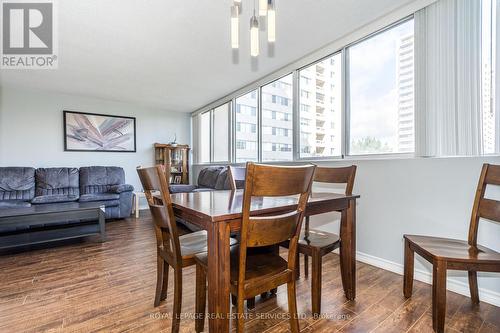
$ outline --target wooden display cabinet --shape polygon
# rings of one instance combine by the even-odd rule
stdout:
[[[170,184],[189,184],[189,154],[190,148],[188,145],[174,144],[165,144],[155,143],[154,147],[155,149],[155,161],[156,165],[164,165],[166,178]]]

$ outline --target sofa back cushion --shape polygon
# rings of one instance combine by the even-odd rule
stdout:
[[[40,168],[36,170],[36,190],[35,192],[36,196],[57,195],[62,195],[79,196],[79,170],[76,168]]]
[[[215,189],[216,187],[217,180],[220,173],[223,169],[225,167],[208,167],[201,170],[198,176],[198,186],[201,187],[206,187]]]
[[[227,190],[231,189],[230,185],[229,172],[227,167],[224,167],[220,172],[217,179],[215,187],[216,190]]]
[[[0,200],[20,200],[31,201],[35,194],[35,169],[28,167],[2,167],[0,170]]]
[[[90,166],[92,167],[84,167],[80,168],[80,194],[104,193],[109,192],[111,187],[115,185],[125,184],[125,174],[123,168],[119,167]]]

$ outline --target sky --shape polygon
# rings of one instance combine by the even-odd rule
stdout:
[[[374,137],[387,144],[395,150],[397,149],[398,94],[397,87],[397,49],[398,41],[402,37],[413,33],[413,21],[412,19],[349,48],[350,100],[351,124],[350,128],[351,140],[356,141],[367,136]]]

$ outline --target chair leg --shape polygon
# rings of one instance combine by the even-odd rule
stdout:
[[[178,269],[174,269],[174,294],[173,309],[172,324],[172,328],[171,333],[177,333],[179,332],[182,301],[182,269],[180,268]]]
[[[204,327],[205,314],[206,300],[206,274],[202,267],[201,269],[197,264],[196,269],[196,295],[195,306],[196,310],[195,311],[196,315],[195,320],[195,330],[197,333],[203,331]]]
[[[414,251],[410,247],[409,241],[405,239],[404,258],[404,270],[403,289],[404,295],[407,299],[412,296],[413,285],[414,273]]]
[[[168,284],[168,274],[166,278],[166,280],[164,275],[165,269],[165,264],[166,264],[164,260],[161,256],[157,255],[157,275],[156,290],[155,294],[154,307],[158,307],[160,303],[163,298],[163,289],[166,289]],[[168,272],[168,264],[167,266],[167,274]],[[165,294],[166,296],[166,291]]]
[[[169,269],[170,267],[167,262],[164,262],[163,275],[163,282],[161,296],[160,300],[163,301],[166,299],[168,291],[168,285]]]
[[[479,304],[478,284],[477,283],[477,272],[475,271],[468,271],[469,285],[472,302],[475,304]]]
[[[239,333],[243,333],[244,331],[245,320],[244,300],[245,302],[243,295],[238,295],[237,298],[237,315],[236,313],[237,321],[237,332]]]
[[[446,285],[447,269],[446,262],[442,261],[437,261],[433,263],[433,275],[432,298],[432,314],[433,328],[435,332],[440,333],[444,332],[445,319],[446,311]]]
[[[253,298],[250,298],[246,300],[247,304],[247,308],[250,309],[254,309],[255,307],[255,297],[251,297]]]
[[[296,282],[297,281],[293,280],[292,281],[287,283],[288,300],[288,304],[290,319],[290,329],[292,333],[298,333],[300,330],[297,311],[296,294]]]
[[[295,264],[296,270],[296,279],[297,281],[300,277],[300,253],[297,252],[296,260]]]
[[[309,269],[308,264],[309,260],[308,259],[308,255],[304,254],[304,274],[307,279],[308,277]]]
[[[311,294],[312,314],[316,317],[320,315],[321,311],[321,298],[322,276],[322,258],[319,251],[313,251],[312,256],[312,265]]]

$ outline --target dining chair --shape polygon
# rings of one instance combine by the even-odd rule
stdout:
[[[195,264],[194,258],[195,254],[207,251],[207,235],[206,231],[200,231],[180,236],[177,227],[167,182],[164,172],[161,166],[145,168],[136,168],[145,193],[155,227],[157,247],[157,275],[156,290],[154,302],[154,306],[157,307],[161,301],[165,300],[167,295],[169,267],[172,267],[174,272],[174,292],[172,326],[171,332],[178,332],[179,330],[182,299],[182,269]]]
[[[246,169],[246,178],[242,206],[242,216],[239,245],[232,247],[230,255],[230,293],[237,296],[237,332],[244,333],[244,300],[255,296],[284,284],[287,284],[290,324],[292,332],[299,332],[296,298],[296,284],[295,271],[298,242],[305,209],[310,192],[315,165],[288,167],[257,164],[249,162]],[[288,213],[275,215],[270,212],[264,216],[251,216],[252,199],[257,197],[260,203],[268,197],[284,197],[298,195],[297,202],[293,205]],[[195,255],[197,266],[197,294],[201,295],[206,292],[206,275],[208,267],[207,253]],[[289,241],[288,261],[284,259],[277,253],[246,251],[252,249],[281,244],[285,240]],[[205,297],[196,297],[196,322],[195,328],[198,333],[203,329],[204,321]]]
[[[433,329],[437,332],[444,332],[446,309],[446,289],[447,269],[468,271],[469,286],[472,302],[478,304],[479,300],[477,277],[477,271],[492,272],[500,272],[500,253],[477,244],[477,237],[480,218],[500,222],[500,201],[486,198],[485,193],[488,185],[500,186],[500,165],[494,165],[484,164],[482,169],[477,188],[469,228],[468,241],[427,236],[409,235],[404,235],[404,295],[407,299],[412,296],[414,265],[414,252],[433,264],[432,307],[432,315]]]
[[[309,217],[305,217],[304,229],[303,229],[298,243],[299,253],[304,255],[304,275],[308,277],[309,264],[308,257],[312,258],[311,268],[312,272],[311,287],[311,296],[312,312],[314,316],[318,316],[321,312],[322,265],[322,257],[340,247],[340,237],[336,234],[309,228],[310,222]],[[345,195],[351,195],[353,188],[357,166],[353,166],[332,168],[326,167],[317,167],[314,176],[314,182],[334,184],[345,184]],[[289,247],[288,243],[284,242],[282,246]]]

